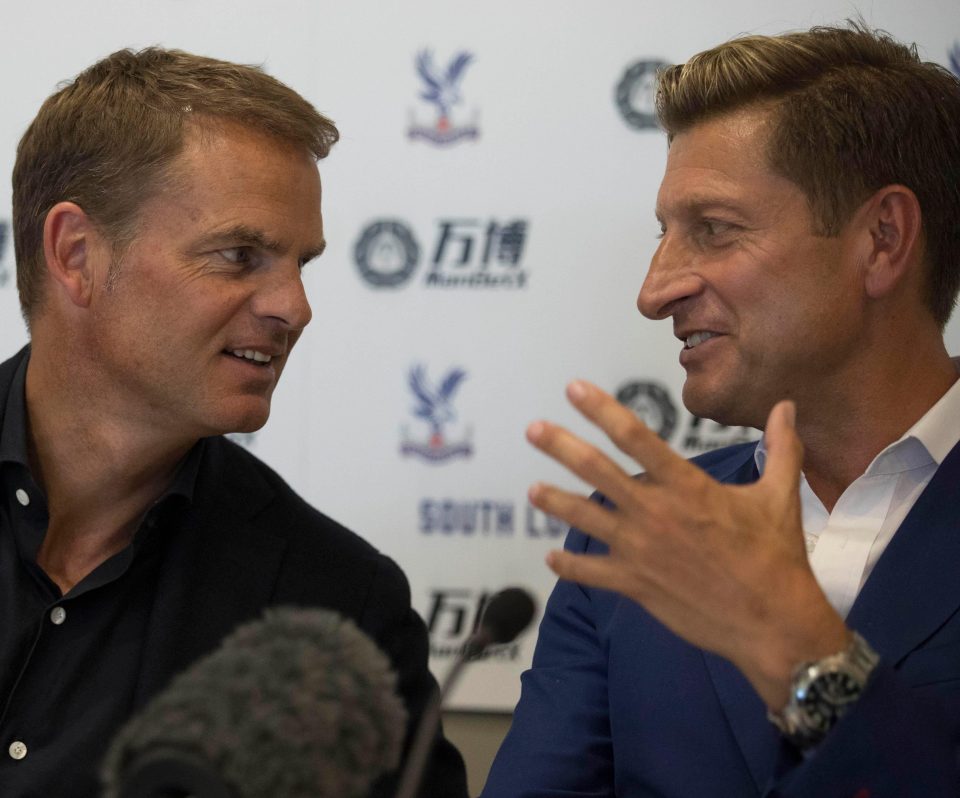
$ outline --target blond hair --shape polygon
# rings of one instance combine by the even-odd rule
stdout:
[[[921,206],[927,270],[926,305],[941,327],[949,320],[960,285],[960,80],[938,64],[921,62],[915,47],[903,45],[884,33],[867,29],[861,22],[846,28],[824,27],[778,36],[744,36],[694,56],[686,63],[668,68],[659,75],[657,106],[659,118],[670,138],[707,119],[754,104],[770,107],[773,123],[766,154],[773,169],[797,184],[804,192],[822,234],[835,236],[862,202],[884,185],[903,184],[915,192]]]

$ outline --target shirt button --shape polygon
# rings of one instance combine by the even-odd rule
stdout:
[[[27,754],[27,747],[22,741],[15,741],[8,747],[8,752],[11,758],[15,760],[21,760],[25,758]]]
[[[50,621],[55,625],[60,625],[66,620],[66,612],[64,608],[60,606],[55,606],[50,613]]]
[[[26,491],[22,489],[17,489],[15,493],[17,499],[19,503],[23,506],[27,506],[30,502],[30,498]]]

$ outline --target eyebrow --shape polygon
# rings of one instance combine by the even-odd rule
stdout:
[[[269,237],[261,231],[243,224],[239,224],[229,228],[217,231],[201,239],[198,246],[202,249],[226,245],[252,247],[272,253],[281,254],[286,248],[282,243],[276,239]],[[321,255],[327,246],[324,238],[318,246],[301,253],[300,260],[305,263]]]
[[[717,198],[693,197],[673,206],[674,215],[683,218],[693,218],[712,211],[725,211],[733,213],[740,217],[745,217],[743,207],[737,202]],[[658,222],[663,223],[664,215],[664,208],[658,205],[654,210],[654,215]]]

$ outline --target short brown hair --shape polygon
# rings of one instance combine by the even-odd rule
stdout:
[[[139,51],[121,50],[92,65],[48,98],[20,141],[13,176],[13,225],[20,303],[27,325],[42,301],[44,276],[43,227],[48,210],[61,200],[78,203],[118,249],[132,236],[141,206],[157,188],[172,161],[183,149],[186,126],[203,120],[227,121],[261,131],[282,141],[308,150],[322,160],[339,137],[336,127],[299,94],[258,68],[155,47]]]
[[[938,64],[921,62],[916,50],[855,21],[848,28],[824,27],[778,36],[744,36],[697,55],[686,63],[666,69],[659,77],[657,105],[660,122],[671,138],[704,120],[755,104],[771,108],[773,122],[767,156],[772,168],[798,185],[806,195],[822,235],[836,235],[863,201],[885,185],[902,184],[914,191],[921,207],[927,269],[926,305],[942,327],[950,317],[960,285],[960,80]]]

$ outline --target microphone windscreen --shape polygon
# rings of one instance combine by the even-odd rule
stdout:
[[[511,642],[530,624],[536,612],[536,604],[530,593],[519,587],[510,587],[500,591],[488,601],[479,626],[485,631],[488,643],[499,644]]]
[[[180,675],[119,733],[108,752],[103,769],[107,798],[120,798],[126,777],[143,761],[155,760],[168,751],[185,751],[188,757],[209,763],[234,793],[242,798],[296,798],[309,795],[318,798],[361,798],[377,776],[397,767],[407,715],[395,691],[396,678],[385,655],[353,623],[329,611],[279,608],[266,611],[263,618],[238,628],[213,652]]]

